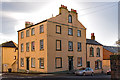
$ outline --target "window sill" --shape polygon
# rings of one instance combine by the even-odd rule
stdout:
[[[41,68],[39,69],[43,69],[45,68]]]
[[[33,52],[35,52],[35,50],[30,50]]]
[[[61,67],[56,67],[56,69],[63,68]]]
[[[70,51],[74,51],[72,50],[67,50]]]
[[[95,57],[93,56],[88,56],[91,57]]]
[[[45,32],[40,32],[40,34],[43,34]]]
[[[82,36],[78,36],[76,37],[80,37]]]
[[[98,68],[94,70],[101,70],[101,67],[100,69]]]
[[[81,52],[83,50],[78,50],[76,51]]]
[[[69,36],[73,36],[73,34],[71,35],[72,34],[68,34]]]
[[[82,65],[80,66],[76,66],[78,67],[82,67]]]
[[[57,34],[61,34],[61,32],[56,32]]]
[[[44,49],[40,49],[40,51],[44,51]]]
[[[56,51],[63,51],[60,49],[56,49]]]
[[[36,67],[32,67],[30,68],[34,68]]]
[[[95,57],[99,57],[101,56],[97,56]]]

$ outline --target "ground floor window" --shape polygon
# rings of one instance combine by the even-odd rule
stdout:
[[[35,68],[35,58],[31,58],[31,67],[34,68]]]
[[[56,57],[55,62],[56,68],[62,68],[62,58],[60,57]]]
[[[87,61],[87,67],[90,67],[90,61]]]
[[[39,67],[42,69],[44,69],[44,58],[40,58],[39,61]]]
[[[77,60],[77,65],[78,67],[82,66],[82,57],[78,57]]]
[[[95,62],[95,69],[102,69],[102,61],[98,60],[96,61]]]
[[[24,58],[21,58],[20,63],[21,63],[21,67],[25,66],[24,65]]]

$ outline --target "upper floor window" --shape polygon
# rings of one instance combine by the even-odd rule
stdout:
[[[35,35],[35,29],[33,27],[31,30],[31,35]]]
[[[68,28],[68,35],[73,35],[73,29],[72,28]]]
[[[102,69],[102,61],[98,60],[96,61],[95,62],[95,69]]]
[[[39,67],[42,69],[44,69],[44,58],[40,58],[39,61]]]
[[[97,48],[97,55],[95,56],[100,57],[100,48]]]
[[[81,37],[81,30],[77,30],[77,36],[80,37]]]
[[[56,40],[56,51],[61,51],[61,40]]]
[[[24,38],[24,34],[25,33],[21,32],[21,38]]]
[[[31,42],[31,50],[34,51],[35,49],[35,41]]]
[[[73,42],[69,41],[68,44],[68,49],[69,51],[73,51]]]
[[[40,27],[40,33],[44,33],[44,26],[42,24]]]
[[[23,42],[21,45],[21,52],[23,52]]]
[[[68,23],[72,23],[72,16],[70,14],[68,17]]]
[[[56,57],[55,63],[56,65],[55,64],[56,68],[62,68],[62,58],[60,57]]]
[[[94,57],[94,48],[92,47],[90,47],[90,57]]]
[[[82,43],[78,42],[78,50],[76,51],[81,51],[81,44]]]
[[[56,33],[61,34],[61,26],[57,25],[56,26]]]
[[[29,30],[26,30],[26,37],[29,37]]]
[[[78,67],[82,66],[82,57],[78,57],[77,60],[77,65]]]
[[[35,58],[31,58],[31,67],[34,68],[35,68]]]
[[[29,51],[29,43],[26,43],[26,51]]]
[[[40,40],[40,50],[43,50],[44,48],[44,40]]]

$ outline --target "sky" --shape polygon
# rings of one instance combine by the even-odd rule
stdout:
[[[71,10],[71,8],[77,10],[78,16],[78,20],[87,28],[86,33],[86,38],[91,38],[91,33],[94,33],[95,35],[95,40],[99,42],[104,45],[110,46],[114,46],[116,45],[115,43],[118,39],[118,17],[118,1],[120,0],[45,0],[47,1],[43,0],[20,0],[18,3],[18,0],[2,0],[0,3],[0,44],[4,42],[12,40],[13,41],[17,43],[18,43],[18,38],[17,31],[24,28],[25,26],[25,21],[29,21],[34,23],[35,24],[49,18],[58,14],[59,14],[59,8],[61,5],[62,4],[66,6],[67,6],[68,10]]]

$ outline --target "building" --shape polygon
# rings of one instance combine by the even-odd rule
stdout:
[[[101,73],[102,71],[103,64],[102,66],[103,58],[103,48],[102,44],[101,44],[95,40],[95,37],[93,32],[91,35],[91,39],[87,39],[86,41],[87,49],[86,47],[87,53],[86,52],[87,56],[86,54],[87,65],[86,63],[87,67],[88,67],[92,68],[94,71],[94,73]]]
[[[70,10],[72,11],[68,11],[67,7],[63,5],[61,5],[61,6],[59,9],[59,14],[56,16],[33,25],[32,23],[28,22],[26,22],[25,28],[18,31],[18,37],[19,55],[19,71],[22,72],[27,72],[25,71],[34,72],[38,72],[49,73],[53,72],[66,71],[74,69],[78,69],[82,67],[86,67],[86,29],[78,20],[78,15],[76,10],[72,9]]]
[[[118,54],[119,47],[118,49],[118,47],[110,46],[103,46],[103,68],[105,74],[107,71],[107,70],[111,69],[110,65],[111,67],[110,62],[110,55],[114,55]]]
[[[11,72],[17,72],[17,65],[18,51],[17,44],[12,41],[8,41],[10,42],[6,42],[0,45],[1,57],[2,60],[0,61],[2,62],[1,67],[2,70],[0,71],[4,72],[8,72],[11,68]]]

